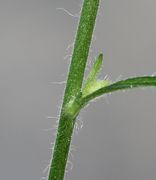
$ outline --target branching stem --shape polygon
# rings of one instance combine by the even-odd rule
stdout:
[[[64,98],[60,118],[58,130],[56,139],[54,149],[52,161],[49,172],[49,176],[48,180],[63,180],[64,178],[65,171],[71,140],[71,138],[75,122],[76,117],[80,109],[79,106],[77,97],[81,90],[84,74],[86,64],[87,60],[93,32],[94,27],[97,13],[99,4],[99,0],[84,0],[84,1],[79,24],[76,37],[73,54],[68,76]]]
[[[102,63],[102,54],[100,54],[92,69],[86,82],[82,88],[82,85],[84,77],[84,73],[88,56],[90,46],[95,23],[100,0],[84,0],[83,6],[81,11],[81,15],[76,37],[75,42],[73,53],[68,75],[64,98],[61,111],[60,116],[59,124],[54,148],[52,161],[50,166],[48,180],[63,180],[64,178],[65,172],[71,140],[76,118],[82,108],[90,101],[104,94],[113,92],[118,90],[122,90],[129,89],[137,87],[156,86],[156,77],[149,77],[151,76],[130,78],[129,79],[120,81],[112,84],[107,80],[101,81],[97,80],[97,75],[101,67]]]

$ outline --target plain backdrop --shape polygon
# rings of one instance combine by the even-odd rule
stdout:
[[[51,150],[55,137],[55,127],[57,119],[48,119],[47,116],[57,117],[59,113],[69,64],[72,51],[72,44],[74,39],[78,21],[77,15],[79,14],[83,0],[0,0],[0,180],[39,180],[48,173],[43,170],[48,166],[51,156]],[[81,112],[78,120],[73,139],[71,153],[67,169],[66,180],[156,180],[156,88],[147,88],[115,93],[97,100]],[[100,52],[104,52],[104,62],[103,69],[100,76],[102,80],[107,74],[110,80],[114,81],[131,76],[142,75],[153,75],[156,71],[156,0],[102,0],[95,29],[91,51],[89,57],[86,74],[87,74],[95,58]],[[72,16],[65,12],[67,10],[74,16]],[[65,10],[57,9],[64,8]]]

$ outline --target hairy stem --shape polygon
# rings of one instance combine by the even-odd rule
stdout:
[[[99,4],[99,0],[84,0],[84,1],[79,24],[76,37],[73,54],[68,76],[64,98],[60,118],[57,135],[54,148],[53,156],[49,172],[49,176],[48,180],[63,180],[64,178],[65,171],[71,140],[73,130],[75,122],[76,117],[80,109],[78,94],[80,93],[82,85],[84,74],[86,64],[87,60],[93,32],[94,27],[98,8]]]
[[[75,96],[80,92],[83,80],[84,74],[85,69],[89,51],[90,46],[93,32],[94,27],[97,13],[98,8],[99,4],[99,0],[84,0],[83,7],[81,13],[81,15],[79,24],[76,37],[72,59],[69,71],[67,83],[64,100],[64,103],[66,103],[70,100],[72,96]]]

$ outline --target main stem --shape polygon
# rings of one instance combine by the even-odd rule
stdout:
[[[70,67],[66,86],[63,103],[60,117],[57,135],[55,143],[52,161],[49,171],[49,176],[48,180],[63,180],[64,178],[65,171],[71,140],[73,130],[75,122],[76,117],[80,109],[77,97],[81,90],[84,74],[90,46],[93,32],[97,13],[99,5],[99,0],[84,0],[83,6],[81,11],[81,15],[77,32],[72,59]]]

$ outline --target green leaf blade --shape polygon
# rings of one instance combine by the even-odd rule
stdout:
[[[110,84],[108,80],[98,80],[97,78],[100,71],[102,67],[103,59],[103,54],[101,53],[96,59],[91,70],[85,83],[84,84],[83,88],[82,89],[82,96],[84,97],[88,95],[101,88],[102,87],[106,86]]]
[[[125,90],[139,87],[147,87],[151,86],[152,87],[156,86],[156,76],[144,76],[142,77],[137,77],[131,78],[124,80],[119,81],[112,84],[99,89],[98,90],[93,92],[94,93],[90,94],[83,99],[84,103],[87,103],[92,100],[96,98],[105,94],[121,90]]]
[[[97,58],[92,68],[91,72],[90,72],[86,83],[90,82],[96,79],[97,76],[100,71],[100,70],[102,66],[103,58],[103,54],[100,54]]]

